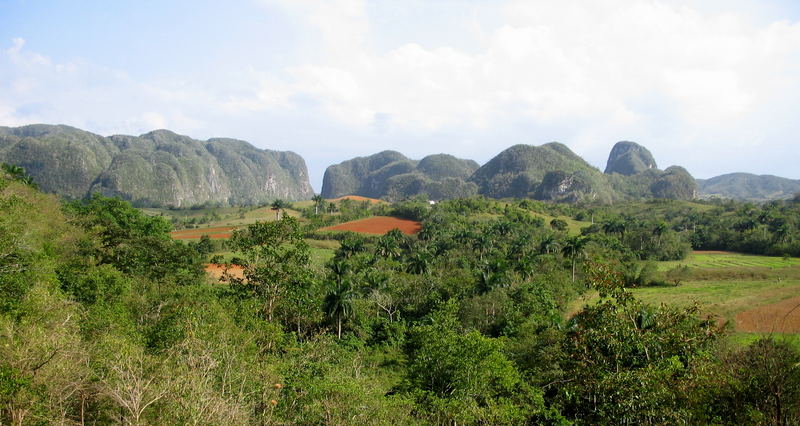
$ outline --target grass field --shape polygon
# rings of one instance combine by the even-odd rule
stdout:
[[[686,259],[682,261],[659,262],[659,270],[665,271],[680,265],[685,265],[691,268],[698,269],[716,269],[738,267],[747,267],[780,268],[791,266],[800,265],[800,258],[788,258],[764,256],[750,255],[726,252],[694,252]]]
[[[720,324],[727,323],[731,333],[730,338],[737,343],[745,344],[767,334],[779,336],[800,349],[800,259],[747,255],[731,253],[696,252],[683,262],[660,262],[659,271],[666,271],[680,264],[690,266],[693,278],[677,286],[657,286],[629,289],[636,298],[651,304],[664,304],[682,307],[698,304],[704,313],[717,319]],[[587,292],[571,304],[566,311],[568,316],[578,312],[584,305],[596,302],[599,297],[596,292]]]

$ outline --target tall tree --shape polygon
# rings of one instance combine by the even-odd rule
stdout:
[[[321,208],[324,209],[325,199],[319,194],[317,194],[312,197],[313,204],[314,202],[315,212],[315,216],[319,214],[319,211]]]
[[[286,208],[287,204],[284,200],[280,199],[275,199],[271,205],[271,209],[276,212],[276,220],[279,220],[284,209]]]
[[[355,293],[352,289],[350,281],[346,279],[336,280],[331,282],[329,290],[323,302],[323,310],[329,318],[336,321],[337,327],[337,337],[341,340],[342,326],[343,320],[349,319],[353,312]]]
[[[283,216],[279,220],[270,222],[257,222],[242,230],[235,231],[229,243],[236,253],[243,255],[244,276],[240,278],[231,277],[231,281],[246,292],[261,299],[263,303],[263,311],[267,321],[272,321],[276,304],[287,292],[306,287],[311,275],[308,268],[310,260],[310,249],[296,219],[290,216]]]
[[[585,237],[577,236],[567,239],[562,249],[562,253],[571,260],[572,272],[572,281],[576,281],[576,267],[577,259],[585,256],[585,246],[587,241]]]

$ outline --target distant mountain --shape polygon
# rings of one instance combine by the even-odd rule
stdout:
[[[541,146],[523,145],[515,145],[503,151],[477,170],[469,179],[479,187],[479,193],[493,198],[514,197],[564,201],[593,200],[612,201],[612,191],[601,172],[589,164],[563,144],[553,142]]]
[[[140,206],[166,206],[185,207],[207,203],[232,204],[257,204],[280,198],[290,200],[309,199],[313,194],[304,160],[298,154],[258,149],[243,141],[231,139],[211,139],[205,142],[176,134],[167,130],[157,130],[137,137],[120,135],[105,137],[63,125],[32,125],[15,128],[0,127],[0,161],[25,167],[44,191],[57,193],[69,198],[84,198],[95,192],[122,197]]]
[[[650,169],[658,169],[655,160],[649,150],[642,146],[634,142],[626,141],[620,141],[614,145],[610,153],[605,171],[606,174],[617,173],[628,176],[640,173]]]
[[[756,201],[764,201],[793,198],[794,194],[800,193],[800,180],[795,180],[769,175],[757,175],[746,173],[731,173],[707,179],[698,179],[699,195],[704,198],[717,197]]]
[[[514,197],[565,202],[591,201],[606,202],[629,199],[654,198],[691,199],[696,196],[697,188],[694,178],[684,169],[675,165],[663,171],[657,168],[655,160],[647,149],[633,142],[617,142],[610,154],[606,173],[601,172],[561,143],[553,142],[538,146],[519,144],[506,149],[479,168],[475,161],[463,160],[443,154],[426,157],[418,162],[410,159],[395,151],[384,151],[371,156],[355,158],[330,167],[325,172],[322,195],[328,198],[350,195],[396,199],[423,193],[435,200],[479,194],[494,198]]]
[[[443,199],[476,195],[477,187],[465,181],[479,166],[475,161],[460,159],[448,154],[438,154],[428,156],[419,161],[410,159],[395,151],[384,151],[367,157],[358,157],[327,168],[324,175],[321,195],[326,198],[336,198],[346,195],[358,195],[375,198],[399,199],[425,192],[431,199]]]

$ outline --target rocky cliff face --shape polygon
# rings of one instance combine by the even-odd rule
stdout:
[[[104,137],[66,126],[33,125],[16,128],[0,128],[0,161],[24,167],[46,192],[57,193],[69,198],[83,198],[94,192],[121,197],[141,206],[166,206],[185,207],[207,203],[230,204],[259,204],[279,198],[291,200],[307,199],[313,196],[304,160],[298,154],[257,149],[247,142],[230,139],[213,139],[203,142],[165,130],[158,130],[137,137],[120,135]]]

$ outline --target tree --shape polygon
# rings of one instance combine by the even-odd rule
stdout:
[[[338,280],[332,280],[327,294],[324,299],[323,306],[323,310],[329,318],[336,321],[337,327],[337,337],[341,340],[342,326],[342,322],[352,316],[354,304],[353,301],[355,294],[351,287],[350,281],[346,279]]]
[[[308,266],[310,261],[310,249],[296,219],[290,216],[283,216],[279,220],[270,222],[257,222],[242,230],[235,231],[229,242],[229,246],[243,257],[241,261],[244,273],[242,278],[230,277],[230,281],[238,286],[247,293],[260,299],[263,303],[263,310],[266,320],[272,321],[276,304],[288,291],[297,291],[308,286],[310,279]]]
[[[281,216],[282,211],[286,208],[287,204],[284,200],[280,199],[275,199],[271,205],[271,209],[276,212],[276,220],[279,220]]]
[[[679,265],[674,268],[667,271],[666,275],[667,279],[668,279],[674,283],[676,287],[680,285],[680,283],[691,278],[691,270],[688,266],[684,265]]]
[[[319,210],[324,209],[325,201],[325,200],[321,195],[317,194],[312,197],[313,204],[314,202],[315,212],[315,216],[319,214]]]
[[[0,170],[1,170],[9,174],[13,180],[15,180],[29,186],[35,189],[39,188],[37,183],[33,179],[26,171],[24,168],[16,165],[10,165],[3,162],[0,166]]]
[[[563,254],[571,259],[572,271],[572,281],[575,282],[576,276],[576,265],[577,259],[586,255],[585,248],[587,240],[586,237],[576,236],[567,240],[562,248]]]
[[[560,383],[556,402],[562,404],[566,416],[588,423],[647,423],[686,423],[689,418],[687,394],[679,390],[687,384],[687,378],[716,339],[718,332],[713,321],[698,318],[699,307],[679,309],[663,305],[655,307],[641,303],[623,288],[622,277],[606,265],[589,264],[589,283],[600,292],[602,300],[596,304],[586,307],[568,322],[563,344],[564,352],[561,367],[569,380]]]
[[[476,331],[461,333],[457,315],[458,305],[452,300],[442,304],[428,319],[425,324],[415,327],[410,334],[407,385],[418,400],[419,407],[429,409],[432,418],[440,423],[489,424],[506,423],[510,424],[541,423],[543,419],[534,420],[545,413],[539,390],[525,388],[518,371],[504,353],[501,341],[487,337]]]
[[[627,229],[627,225],[625,221],[618,218],[614,218],[614,219],[604,223],[602,226],[603,231],[609,234],[618,234],[621,240],[624,239],[624,236]]]
[[[557,231],[562,232],[567,230],[568,226],[567,222],[561,219],[552,219],[550,223],[551,228]]]

